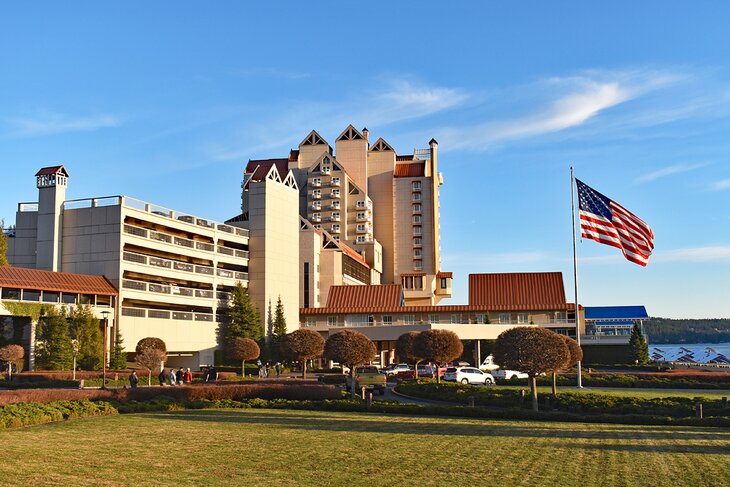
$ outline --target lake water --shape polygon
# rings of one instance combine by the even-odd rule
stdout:
[[[713,344],[704,343],[700,344],[649,344],[649,354],[651,358],[656,353],[662,355],[667,360],[675,360],[680,357],[687,355],[691,355],[695,358],[697,362],[705,362],[719,355],[723,355],[730,358],[730,343],[723,343]]]

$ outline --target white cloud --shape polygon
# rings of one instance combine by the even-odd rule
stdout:
[[[665,167],[639,177],[635,179],[635,183],[644,183],[653,181],[657,179],[676,174],[692,171],[707,166],[709,163],[698,163],[696,164],[677,164]]]
[[[730,246],[708,246],[706,247],[701,247],[678,249],[671,250],[659,253],[653,256],[650,260],[662,262],[726,262],[730,261]]]
[[[710,184],[711,189],[717,191],[730,189],[730,179],[723,179],[714,182]]]
[[[16,137],[26,137],[41,136],[71,132],[90,131],[117,126],[121,124],[121,120],[115,116],[107,115],[77,116],[72,116],[55,113],[47,113],[35,118],[15,118],[7,120],[11,128],[9,135]]]

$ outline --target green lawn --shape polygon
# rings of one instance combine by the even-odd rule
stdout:
[[[730,486],[730,431],[714,428],[678,428],[454,419],[276,410],[195,410],[86,419],[22,429],[0,431],[0,485],[422,485],[639,486]]]

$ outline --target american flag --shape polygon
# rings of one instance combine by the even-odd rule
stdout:
[[[642,266],[646,266],[654,247],[653,242],[654,235],[650,227],[642,220],[619,204],[576,179],[579,203],[581,236],[601,243],[619,248],[628,260]]]

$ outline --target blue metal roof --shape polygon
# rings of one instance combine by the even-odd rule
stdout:
[[[644,306],[615,306],[593,307],[585,307],[585,319],[590,320],[614,320],[643,319],[649,318],[649,317]]]

